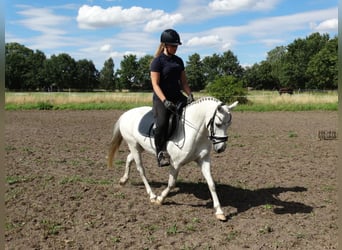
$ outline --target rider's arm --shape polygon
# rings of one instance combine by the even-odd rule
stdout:
[[[189,95],[191,94],[191,90],[188,84],[188,83],[185,71],[182,71],[181,74],[181,80],[182,88],[188,96]]]
[[[160,81],[160,73],[158,72],[151,71],[151,76],[152,86],[155,93],[163,103],[166,98],[164,94],[159,85]]]

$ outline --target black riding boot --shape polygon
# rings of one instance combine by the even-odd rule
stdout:
[[[157,128],[155,130],[155,143],[156,151],[158,166],[161,167],[170,165],[170,157],[166,150],[165,134],[165,130],[161,130]]]

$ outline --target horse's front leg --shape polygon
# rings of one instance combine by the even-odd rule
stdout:
[[[221,207],[216,191],[215,183],[214,182],[211,174],[210,161],[208,158],[207,160],[203,160],[197,163],[201,166],[202,173],[206,180],[213,200],[213,206],[215,210],[215,214],[216,218],[222,221],[226,221],[227,220]]]
[[[166,197],[174,186],[175,186],[179,170],[179,168],[178,167],[170,166],[169,175],[168,185],[162,192],[160,196],[158,196],[154,202],[156,204],[161,205]]]

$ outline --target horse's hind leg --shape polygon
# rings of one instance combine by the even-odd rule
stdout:
[[[146,189],[147,193],[150,197],[150,200],[153,201],[156,199],[156,195],[153,192],[149,184],[145,175],[145,170],[142,164],[141,153],[136,148],[129,145],[130,150],[131,152],[131,156],[134,160],[136,164],[137,169],[141,177]]]
[[[125,166],[125,170],[124,174],[120,179],[119,184],[122,185],[126,184],[127,181],[129,177],[130,170],[131,164],[134,159],[132,154],[130,152],[127,157]]]
[[[172,166],[170,166],[170,170],[168,184],[167,188],[166,188],[162,191],[161,195],[157,197],[157,199],[153,202],[159,205],[161,205],[166,197],[174,186],[175,186],[177,177],[179,172],[179,168],[178,167],[176,168]]]

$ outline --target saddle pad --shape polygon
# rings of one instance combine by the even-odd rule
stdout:
[[[148,112],[142,117],[142,118],[140,122],[138,127],[138,131],[144,136],[151,137],[153,137],[153,129],[154,121],[153,112],[152,110]]]

